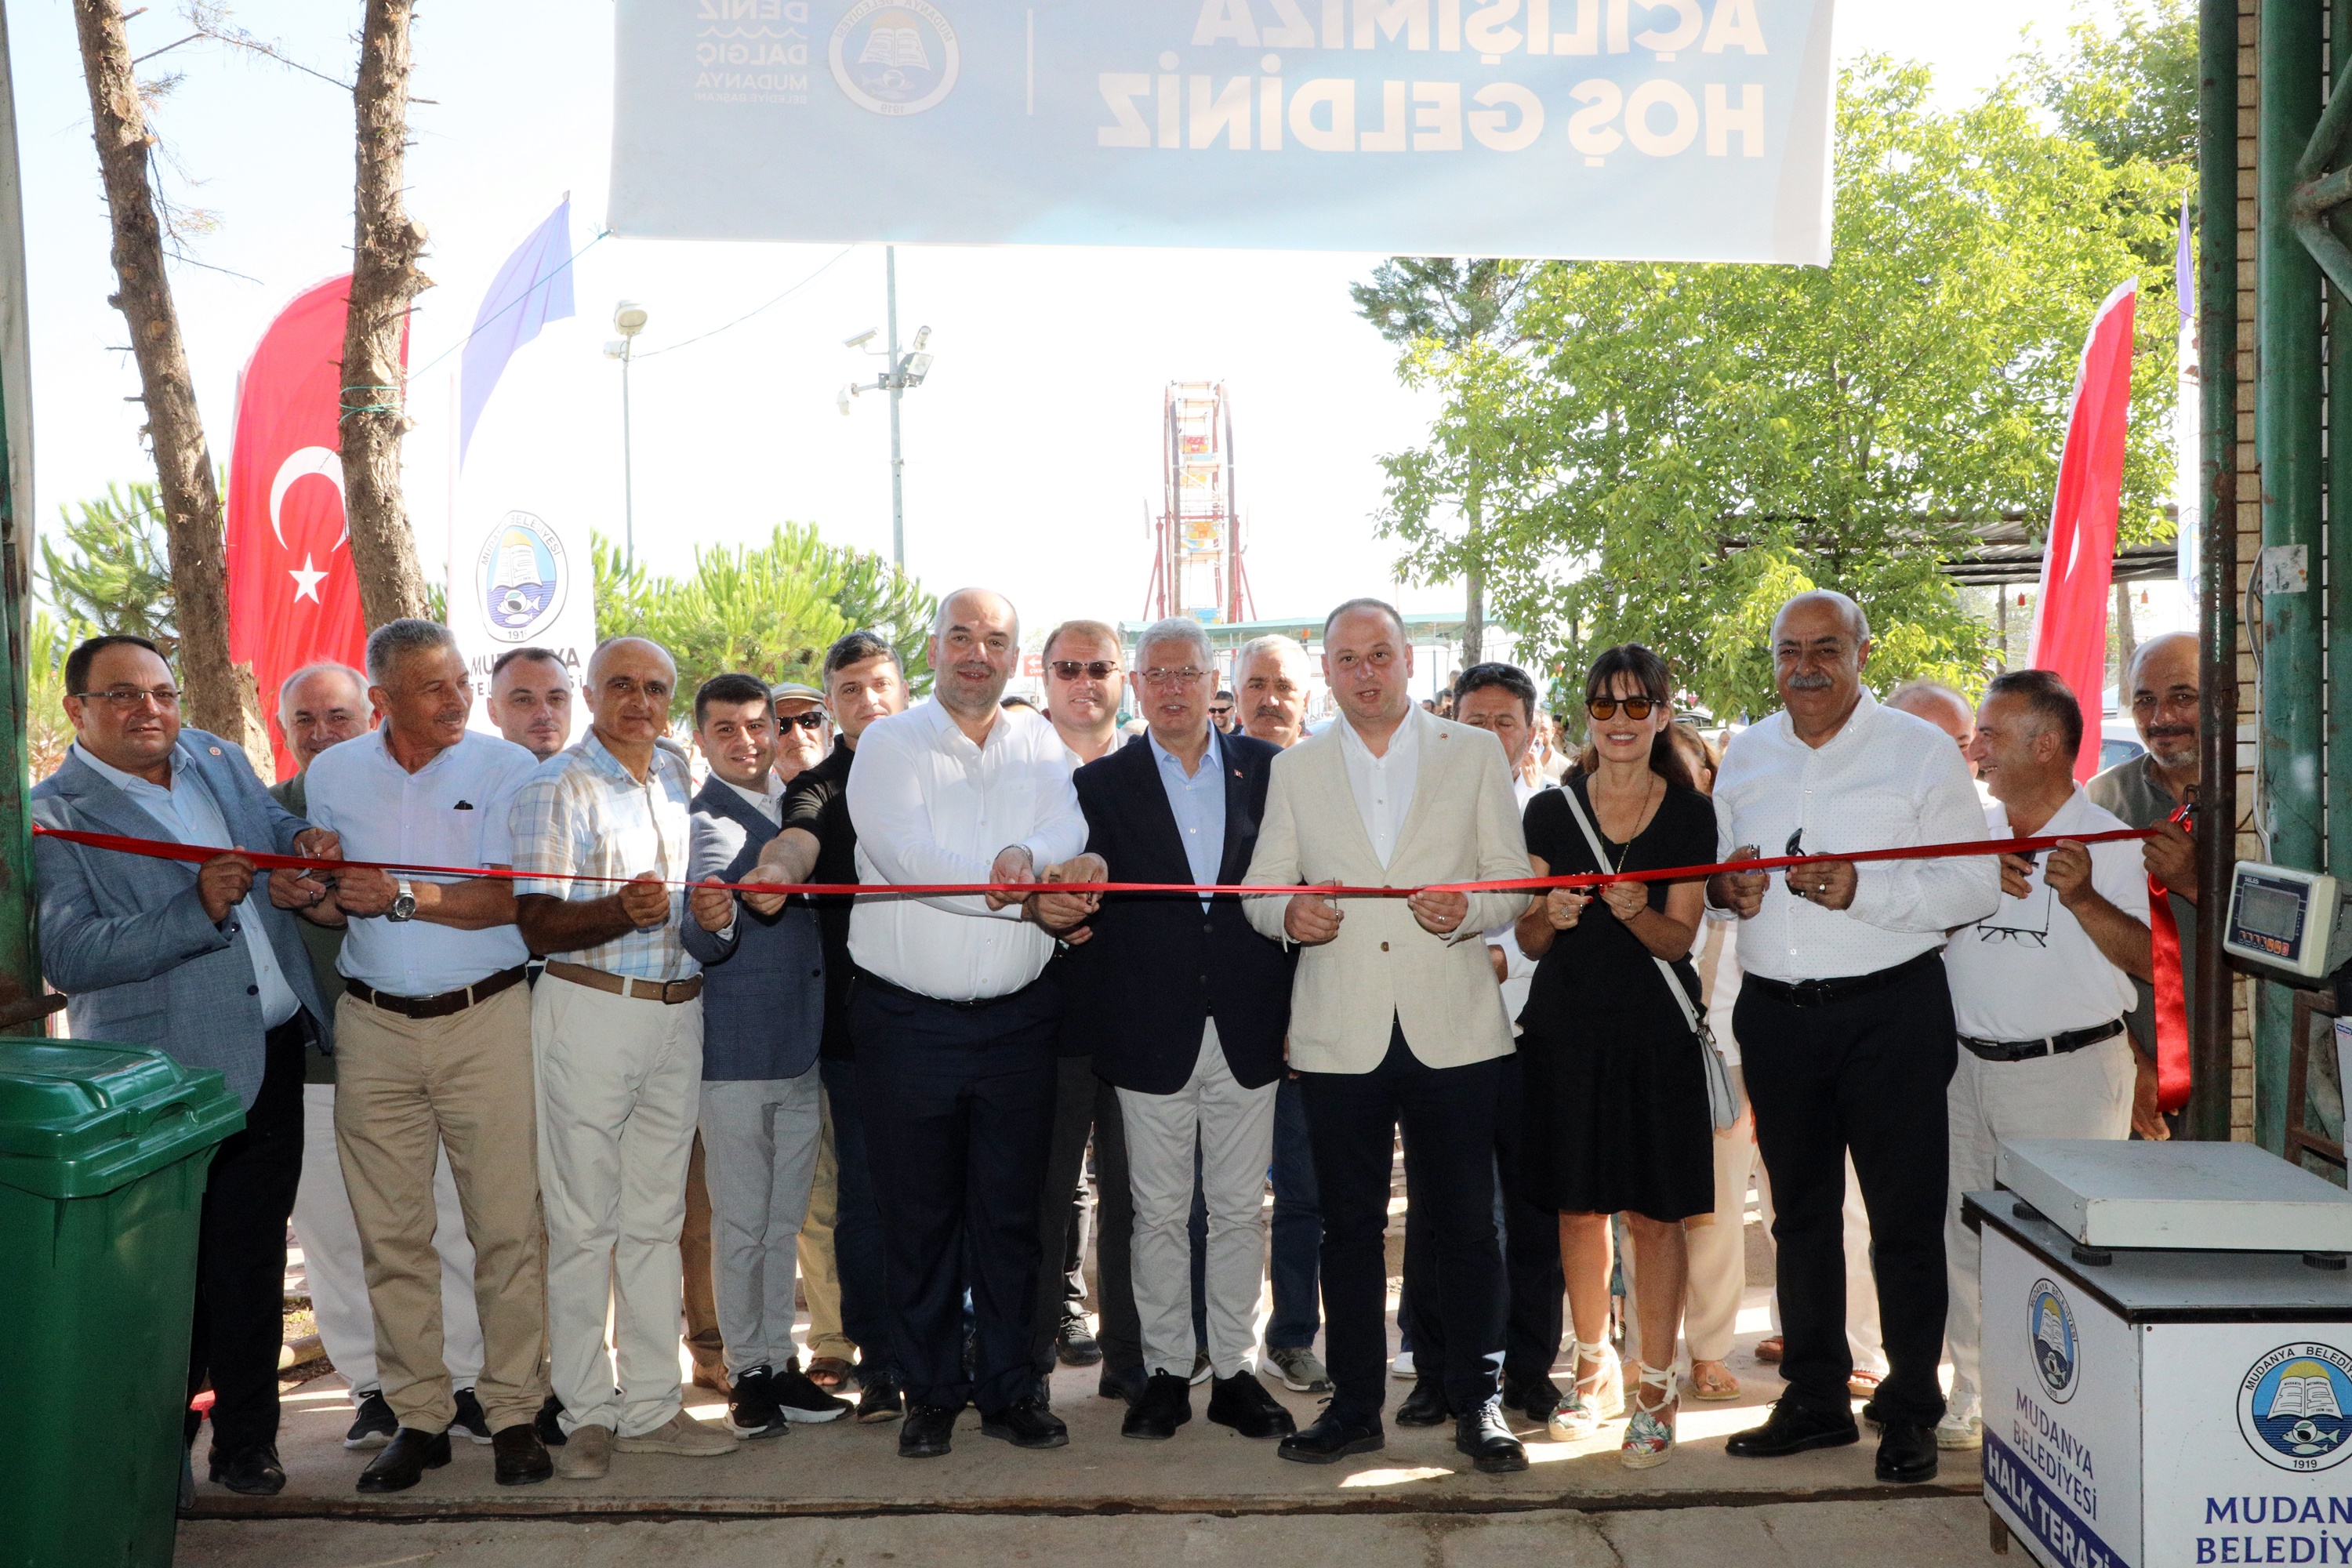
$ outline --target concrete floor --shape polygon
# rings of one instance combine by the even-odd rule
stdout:
[[[1131,1514],[1113,1517],[926,1515],[914,1517],[592,1522],[514,1521],[392,1524],[337,1521],[193,1521],[181,1527],[179,1568],[633,1568],[662,1562],[692,1568],[920,1568],[1040,1562],[1060,1568],[1131,1568],[1139,1563],[1282,1568],[1447,1568],[1537,1563],[1547,1568],[1989,1568],[1985,1508],[1975,1500],[1940,1499],[1585,1512],[1554,1510],[1494,1514],[1413,1513],[1328,1517]]]

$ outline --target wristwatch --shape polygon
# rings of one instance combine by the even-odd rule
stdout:
[[[398,880],[396,895],[386,911],[385,918],[394,922],[406,921],[414,918],[418,905],[411,883],[406,878]]]

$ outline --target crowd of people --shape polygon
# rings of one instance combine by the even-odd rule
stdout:
[[[188,1393],[211,1388],[209,1478],[240,1493],[281,1489],[277,1373],[288,1217],[300,1239],[321,1340],[352,1387],[361,1492],[400,1491],[452,1458],[452,1436],[490,1446],[499,1485],[605,1477],[615,1453],[717,1457],[806,1423],[896,1421],[901,1456],[943,1456],[969,1406],[985,1435],[1032,1449],[1067,1443],[1047,1390],[1055,1365],[1094,1365],[1131,1439],[1172,1439],[1207,1384],[1206,1420],[1315,1464],[1381,1448],[1390,1376],[1411,1376],[1397,1424],[1443,1426],[1479,1470],[1525,1468],[1524,1422],[1574,1441],[1620,1419],[1628,1467],[1671,1458],[1681,1399],[1728,1400],[1751,1184],[1775,1248],[1779,1403],[1727,1451],[1759,1459],[1854,1442],[1874,1423],[1880,1479],[1916,1482],[1979,1436],[1975,1244],[1958,1215],[2005,1137],[2167,1135],[2152,1095],[2150,879],[2192,918],[2198,667],[2187,637],[2142,646],[2125,680],[2148,754],[2078,786],[2084,705],[2046,670],[1999,674],[1978,703],[1920,682],[1875,700],[1864,613],[1831,592],[1790,600],[1770,634],[1780,709],[1717,746],[1675,715],[1667,664],[1634,643],[1601,652],[1584,679],[1582,753],[1567,756],[1526,672],[1481,663],[1416,705],[1412,648],[1387,604],[1351,599],[1326,620],[1320,662],[1338,715],[1308,733],[1309,655],[1278,636],[1240,648],[1227,686],[1200,624],[1163,619],[1125,650],[1112,626],[1070,620],[1045,637],[1043,710],[1004,699],[1023,638],[1007,598],[967,588],[940,604],[919,703],[887,641],[858,631],[825,653],[818,687],[719,675],[690,700],[705,783],[670,736],[676,665],[644,637],[608,638],[582,673],[534,647],[499,659],[478,731],[468,666],[446,627],[400,619],[369,637],[364,672],[320,664],[284,682],[279,720],[301,773],[266,790],[236,746],[182,724],[170,666],[140,637],[92,637],[67,663],[71,753],[33,795],[39,825],[225,849],[198,864],[37,838],[40,952],[76,1037],[148,1044],[224,1075],[247,1120],[214,1157],[202,1213]],[[1407,1194],[1400,1354],[1390,1356],[1385,1238],[1399,1144]],[[2046,854],[1847,860],[1846,854],[2043,835],[2065,840]],[[1712,874],[1527,891],[1474,884],[1713,867]],[[680,1320],[697,1381],[725,1393],[723,1423],[686,1413]],[[1303,1427],[1268,1385],[1328,1397]],[[2158,827],[2147,844],[2074,842],[2117,826]],[[1761,854],[1821,857],[1773,874],[1738,868]],[[247,847],[321,863],[262,872]]]

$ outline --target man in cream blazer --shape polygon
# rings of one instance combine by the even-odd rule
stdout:
[[[1527,894],[1422,891],[1408,897],[1259,896],[1247,900],[1248,918],[1260,931],[1299,945],[1288,1045],[1289,1064],[1300,1076],[1322,1208],[1326,1349],[1336,1391],[1324,1415],[1281,1445],[1283,1458],[1321,1463],[1383,1447],[1385,1246],[1392,1141],[1401,1123],[1407,1146],[1408,1202],[1433,1220],[1448,1334],[1444,1382],[1457,1419],[1456,1446],[1484,1471],[1522,1470],[1528,1461],[1499,1411],[1506,1284],[1494,1214],[1493,1129],[1501,1062],[1513,1049],[1511,1028],[1481,933],[1517,918]],[[1412,649],[1393,608],[1369,598],[1341,605],[1325,625],[1323,665],[1341,718],[1276,760],[1249,884],[1417,888],[1531,875],[1505,755],[1486,731],[1439,719],[1411,701]]]

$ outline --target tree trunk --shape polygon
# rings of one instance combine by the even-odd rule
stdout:
[[[2116,666],[2117,706],[2119,713],[2128,715],[2131,710],[2130,668],[2137,647],[2131,591],[2128,583],[2118,582],[2114,584],[2114,616],[2116,642]]]
[[[1465,669],[1483,661],[1484,612],[1484,584],[1482,525],[1482,499],[1475,494],[1468,498],[1465,552],[1467,558],[1465,617],[1462,656]]]
[[[412,300],[432,284],[415,266],[424,250],[425,232],[404,214],[403,193],[413,0],[366,0],[354,100],[356,115],[355,239],[344,354],[341,447],[349,542],[369,628],[396,618],[427,615],[427,596],[400,486],[401,439],[407,426],[402,353]]]
[[[151,141],[134,77],[119,0],[74,0],[73,8],[112,232],[111,259],[119,287],[109,301],[125,317],[140,375],[168,542],[187,722],[268,756],[268,741],[247,732],[229,654],[222,508],[164,263],[163,234],[148,177]]]

